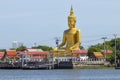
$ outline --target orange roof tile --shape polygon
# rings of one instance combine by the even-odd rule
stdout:
[[[75,53],[82,54],[87,54],[88,52],[88,50],[74,50],[71,52]]]
[[[103,54],[100,52],[93,52],[94,56],[97,58],[104,58]]]
[[[7,56],[10,58],[15,58],[15,59],[19,58],[17,54],[16,50],[7,50]]]
[[[49,53],[47,52],[41,52],[35,51],[37,52],[28,52],[26,53],[32,55],[35,54],[40,54],[47,55]]]
[[[3,58],[5,54],[5,52],[0,52],[0,59],[4,59]]]
[[[111,54],[114,52],[111,50],[101,50],[102,53]]]
[[[10,56],[15,56],[17,54],[16,50],[7,50],[7,55]]]
[[[19,52],[19,54],[23,54],[34,55],[38,54],[39,56],[39,54],[42,55],[40,54],[47,55],[48,55],[48,52],[35,51],[33,52]]]

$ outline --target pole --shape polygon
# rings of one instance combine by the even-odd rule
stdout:
[[[56,37],[56,44],[58,49],[59,42],[60,40],[59,41],[58,37]],[[58,69],[59,67],[59,50],[58,53],[58,60],[57,58],[58,62]]]
[[[59,40],[56,36],[56,44],[58,48]]]
[[[105,40],[106,38],[107,40],[107,37],[102,37],[102,38],[104,41],[104,52],[105,62],[106,60],[106,48],[105,45],[106,47]]]
[[[116,61],[116,38],[117,34],[113,34],[115,38],[115,55],[114,53],[115,59],[115,68],[117,66]]]

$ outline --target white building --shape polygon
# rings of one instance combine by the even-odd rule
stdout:
[[[12,44],[12,48],[16,48],[15,49],[23,45],[23,44],[17,41],[13,41]]]

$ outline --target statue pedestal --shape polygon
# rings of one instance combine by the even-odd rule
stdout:
[[[55,56],[53,57],[76,57],[80,55],[77,54],[72,52],[75,52],[71,50],[72,51],[63,50],[65,49],[61,49],[59,50],[51,50],[50,53],[51,53]]]

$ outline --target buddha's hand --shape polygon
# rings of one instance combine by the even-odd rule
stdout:
[[[57,51],[59,49],[56,47],[52,50]]]
[[[70,47],[70,50],[73,50],[73,47]]]

